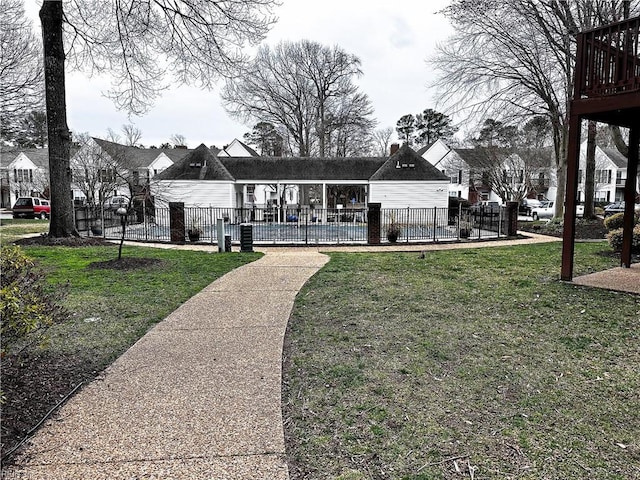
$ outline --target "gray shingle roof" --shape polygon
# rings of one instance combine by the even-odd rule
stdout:
[[[162,153],[166,154],[174,163],[182,158],[192,151],[187,149],[149,149],[123,145],[94,137],[93,140],[108,154],[117,161],[121,161],[126,164],[129,168],[146,168]]]
[[[202,145],[192,153],[161,173],[157,178],[163,180],[191,179],[270,182],[279,181],[333,181],[350,180],[357,181],[380,180],[449,180],[442,173],[408,147],[399,149],[392,157],[350,157],[346,158],[288,157],[216,157],[206,146]],[[198,171],[207,164],[206,174]],[[400,164],[400,168],[396,168],[396,164]]]
[[[285,157],[226,157],[221,159],[234,177],[238,180],[272,181],[277,180],[360,180],[364,181],[369,179],[380,167],[386,159],[382,158],[357,157],[343,158],[286,157]]]
[[[627,168],[628,164],[627,158],[615,148],[602,148],[601,150],[609,157],[618,168]]]
[[[425,159],[405,144],[401,147],[391,156],[383,164],[370,178],[370,180],[413,181],[449,180],[449,178]]]
[[[234,178],[216,155],[208,148],[203,144],[190,152],[171,166],[155,177],[160,180],[222,180],[233,181]]]

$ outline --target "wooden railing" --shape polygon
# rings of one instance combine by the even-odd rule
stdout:
[[[576,87],[576,98],[591,97],[598,97],[640,91],[640,51],[639,47],[640,25],[640,16],[599,28],[583,32],[577,36]]]

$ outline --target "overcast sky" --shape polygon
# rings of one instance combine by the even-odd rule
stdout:
[[[435,77],[425,60],[432,54],[437,43],[445,41],[452,31],[444,17],[435,13],[448,4],[448,0],[327,0],[318,2],[307,0],[282,0],[282,5],[275,10],[278,21],[267,36],[267,43],[275,44],[282,40],[297,41],[305,38],[329,46],[338,45],[347,52],[358,56],[362,62],[363,76],[358,80],[361,90],[370,97],[379,128],[392,127],[401,116],[410,113],[416,114],[427,108],[435,108],[435,100],[426,85]],[[67,111],[69,127],[75,132],[89,132],[92,136],[105,137],[107,129],[119,130],[124,123],[132,123],[143,132],[141,143],[147,146],[168,142],[172,134],[183,134],[190,148],[196,148],[200,143],[222,147],[251,130],[252,125],[244,125],[230,118],[221,106],[218,87],[213,91],[182,87],[167,91],[146,115],[129,119],[126,113],[117,111],[110,100],[103,97],[100,92],[108,89],[109,83],[77,73],[67,73]],[[32,17],[36,28],[40,26],[37,12],[42,0],[26,0],[27,13]]]

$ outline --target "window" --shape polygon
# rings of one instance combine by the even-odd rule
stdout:
[[[578,174],[578,184],[582,184],[583,182],[583,170],[581,169],[579,169]]]
[[[100,169],[99,174],[100,182],[105,183],[113,183],[115,180],[115,171],[112,169]]]
[[[612,175],[612,171],[610,170],[596,170],[595,173],[595,182],[598,183],[602,184],[604,183],[609,184],[611,183]]]
[[[32,183],[33,181],[33,170],[29,169],[14,169],[14,181],[17,182],[27,182]]]

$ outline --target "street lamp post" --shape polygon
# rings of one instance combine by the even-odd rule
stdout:
[[[119,216],[121,221],[122,229],[121,239],[119,247],[118,260],[122,259],[121,258],[123,242],[124,242],[126,225],[127,219],[127,209],[124,207],[119,207],[115,213]]]

